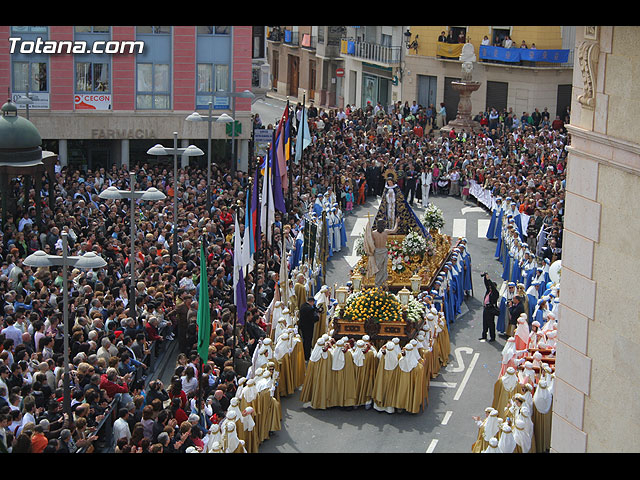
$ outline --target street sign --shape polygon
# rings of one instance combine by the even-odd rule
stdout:
[[[242,131],[242,124],[238,121],[237,120],[229,124],[228,122],[226,125],[226,132],[227,136],[232,136],[232,125],[236,126],[235,127],[235,132],[233,132],[234,136],[238,136],[241,135]]]
[[[336,76],[341,77],[343,77],[345,72],[343,68],[337,68],[336,71]]]

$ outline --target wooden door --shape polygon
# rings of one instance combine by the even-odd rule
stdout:
[[[309,66],[309,99],[315,100],[316,77],[316,62],[310,59]]]
[[[272,63],[271,67],[272,77],[272,89],[277,90],[278,77],[279,67],[279,54],[277,51],[273,51],[272,56]]]
[[[289,96],[298,97],[299,79],[299,57],[293,55],[289,55],[288,67],[288,87],[289,85],[288,94]]]

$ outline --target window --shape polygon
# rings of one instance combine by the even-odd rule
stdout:
[[[109,33],[110,31],[110,27],[108,26],[75,26],[74,29],[75,29],[75,33]]]
[[[230,34],[231,28],[230,26],[197,26],[197,34],[204,35],[213,35],[211,34],[220,35],[226,35]]]
[[[46,26],[13,26],[11,27],[12,33],[40,33],[38,34],[47,33],[48,31],[48,27]]]
[[[136,108],[141,109],[170,109],[170,69],[168,64],[137,63],[137,85]]]
[[[492,36],[491,41],[493,46],[502,46],[505,37],[511,34],[511,27],[507,26],[493,26],[492,29]]]
[[[135,31],[139,34],[171,34],[171,26],[137,26]]]
[[[252,59],[263,58],[265,55],[265,50],[264,46],[265,42],[265,26],[252,26],[252,36],[253,40],[252,45]]]
[[[76,92],[109,92],[110,90],[109,63],[104,63],[78,62],[76,65]]]
[[[214,102],[213,92],[217,91],[229,91],[229,66],[225,64],[197,64],[197,83],[196,102],[197,108],[208,108],[208,102]],[[226,97],[221,97],[219,101]]]
[[[48,91],[47,62],[35,62],[17,61],[13,63],[13,92],[25,92],[27,85],[30,92],[43,92]]]

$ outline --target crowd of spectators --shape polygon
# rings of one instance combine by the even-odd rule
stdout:
[[[309,109],[309,126],[313,140],[300,164],[292,167],[293,193],[285,195],[288,215],[276,215],[273,241],[256,252],[256,268],[247,276],[248,308],[245,322],[237,321],[232,288],[234,215],[243,234],[245,201],[256,168],[230,176],[224,165],[212,164],[212,210],[206,211],[206,170],[193,165],[179,169],[178,192],[173,191],[172,168],[133,159],[137,190],[154,186],[168,195],[164,201],[136,203],[135,302],[130,302],[129,233],[130,201],[100,199],[97,194],[110,185],[129,190],[129,171],[125,168],[82,170],[56,166],[54,210],[48,208],[46,178],[43,187],[42,226],[36,225],[33,187],[26,202],[17,201],[0,231],[0,448],[17,452],[60,452],[98,449],[115,440],[117,451],[183,451],[195,445],[211,421],[224,416],[225,407],[234,393],[238,379],[247,373],[256,344],[269,333],[267,310],[278,288],[280,264],[288,259],[300,229],[318,194],[328,194],[349,214],[348,202],[358,205],[383,192],[383,172],[392,167],[398,174],[398,183],[410,202],[421,199],[420,173],[431,172],[434,191],[439,176],[472,179],[498,194],[515,198],[537,227],[548,226],[550,235],[558,245],[562,238],[563,192],[567,137],[563,126],[551,124],[547,111],[520,117],[509,111],[480,112],[481,133],[457,132],[445,136],[435,129],[435,107],[401,102],[386,108],[379,104],[363,108]],[[71,256],[93,251],[107,260],[107,267],[90,271],[69,271],[69,308],[71,415],[62,411],[64,358],[62,325],[63,280],[61,267],[32,268],[24,264],[25,257],[38,250],[62,255],[61,233],[67,231]],[[208,245],[206,253],[212,330],[209,359],[203,365],[196,352],[200,245],[204,235]],[[175,341],[180,358],[170,385],[146,378],[156,351]],[[112,438],[103,438],[100,427],[106,417],[115,419]],[[17,199],[25,187],[21,176],[9,182]],[[173,194],[178,194],[178,225],[173,225]],[[301,104],[292,109],[293,118],[299,119]],[[449,189],[451,195],[463,190]]]

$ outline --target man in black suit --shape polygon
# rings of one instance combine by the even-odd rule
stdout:
[[[499,311],[497,305],[499,294],[496,283],[491,280],[486,272],[481,275],[483,277],[486,289],[483,304],[483,322],[482,335],[479,340],[487,340],[487,331],[490,336],[489,342],[495,341],[495,317]]]
[[[314,298],[310,296],[307,300],[307,302],[301,305],[299,315],[299,325],[302,338],[305,360],[309,359],[311,353],[312,347],[313,334],[315,323],[319,321],[319,315],[317,309],[314,304]]]
[[[509,327],[508,331],[510,332],[514,331],[517,325],[517,321],[521,314],[525,313],[524,306],[522,299],[518,294],[513,298],[512,303],[509,307],[509,311],[510,315],[509,320]]]

